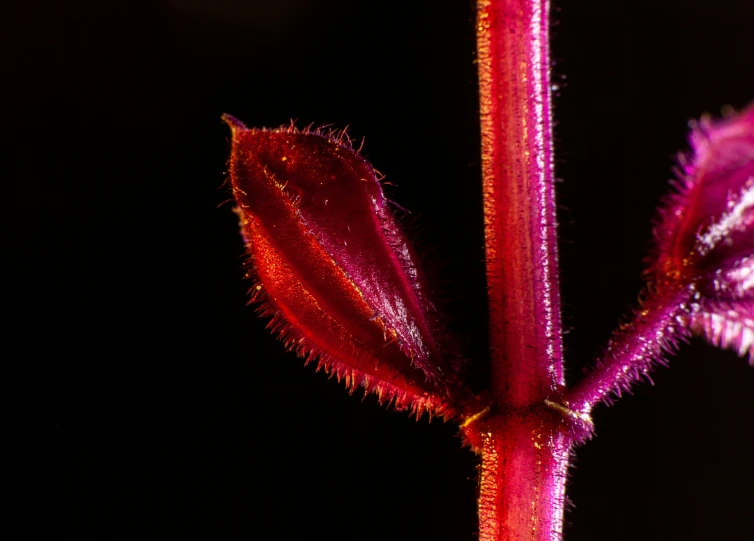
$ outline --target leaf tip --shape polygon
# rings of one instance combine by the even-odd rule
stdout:
[[[244,123],[228,113],[224,113],[221,117],[221,120],[230,128],[233,138],[236,138],[237,133],[248,130]]]

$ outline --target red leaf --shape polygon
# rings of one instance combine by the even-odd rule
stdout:
[[[375,169],[352,149],[345,134],[283,128],[271,130],[249,129],[227,114],[224,118],[233,131],[230,177],[254,276],[259,282],[255,289],[263,300],[262,313],[272,316],[271,327],[280,334],[287,346],[343,379],[351,390],[360,385],[377,393],[381,400],[394,400],[398,409],[410,408],[418,414],[425,410],[446,416],[455,414],[459,388],[460,362],[444,355],[443,334],[432,304],[426,299],[425,286],[412,249],[389,211]]]

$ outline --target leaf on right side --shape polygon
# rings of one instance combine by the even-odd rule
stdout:
[[[744,111],[716,121],[705,118],[693,124],[690,137],[691,153],[681,158],[676,192],[667,199],[655,229],[657,253],[649,272],[654,285],[690,288],[693,298],[685,325],[714,345],[735,350],[741,356],[748,355],[750,365],[754,363],[754,103]]]

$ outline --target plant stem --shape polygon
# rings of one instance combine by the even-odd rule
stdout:
[[[609,342],[605,352],[593,370],[568,392],[565,403],[574,411],[588,415],[597,403],[611,400],[611,395],[619,396],[643,376],[647,378],[653,363],[663,361],[664,354],[669,350],[673,349],[679,340],[684,340],[689,336],[688,323],[690,307],[691,293],[688,289],[679,287],[656,292],[650,292],[631,322],[622,325]]]
[[[573,432],[569,430],[568,422],[555,410],[540,407],[516,411],[503,411],[482,420],[467,432],[469,439],[481,454],[479,510],[480,530],[479,541],[552,541],[561,539],[566,475],[569,451],[573,440]]]
[[[548,0],[477,0],[477,49],[479,74],[486,257],[490,318],[492,409],[482,419],[469,419],[463,429],[473,447],[481,453],[479,511],[481,541],[554,541],[561,538],[569,450],[575,433],[568,424],[577,418],[561,405],[564,383],[563,374],[553,185]]]
[[[543,0],[479,0],[477,6],[477,47],[480,95],[484,211],[492,357],[492,389],[496,400],[516,408],[527,407],[551,397],[564,384],[561,357],[561,336],[553,185],[548,18],[549,1]]]

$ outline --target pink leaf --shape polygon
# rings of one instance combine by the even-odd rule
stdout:
[[[657,283],[680,284],[691,288],[693,295],[690,324],[694,332],[705,337],[713,344],[734,349],[741,355],[751,354],[754,340],[754,105],[746,110],[721,121],[704,119],[695,125],[690,138],[692,152],[688,158],[682,158],[678,192],[669,199],[656,230],[659,257],[650,272]]]

